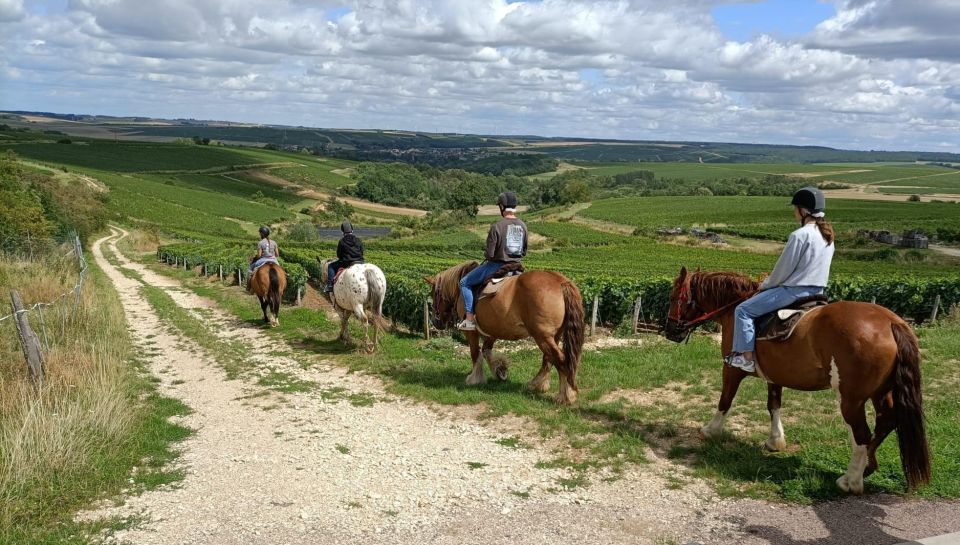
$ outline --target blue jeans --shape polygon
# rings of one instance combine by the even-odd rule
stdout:
[[[474,298],[473,289],[482,284],[485,280],[496,272],[504,264],[500,262],[486,261],[462,278],[459,284],[462,297],[463,297],[465,310],[468,313],[474,313]]]
[[[249,272],[251,274],[255,272],[258,268],[268,263],[279,264],[276,258],[270,257],[261,257],[256,260],[250,265]]]
[[[760,292],[736,307],[735,312],[735,325],[733,339],[733,352],[742,353],[755,350],[755,330],[754,319],[766,314],[788,306],[797,300],[806,297],[822,294],[825,288],[810,286],[795,287],[785,286],[778,286]]]

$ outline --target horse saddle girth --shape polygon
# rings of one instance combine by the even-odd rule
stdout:
[[[756,341],[768,341],[781,342],[789,339],[804,316],[815,309],[829,304],[827,297],[823,294],[799,299],[788,307],[767,314],[760,317],[755,321]]]

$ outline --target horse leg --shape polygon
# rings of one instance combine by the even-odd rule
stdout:
[[[542,361],[542,365],[536,376],[527,383],[527,386],[530,391],[541,393],[549,392],[550,386],[550,379],[551,361],[549,356],[544,352]]]
[[[479,339],[479,334],[475,331],[464,331],[470,347],[471,361],[473,366],[472,371],[467,377],[465,381],[467,385],[478,385],[486,383],[486,378],[483,366],[483,359],[480,348]]]
[[[730,408],[733,400],[743,379],[749,374],[737,368],[728,365],[724,365],[723,370],[723,383],[721,396],[718,405],[718,409],[713,418],[708,424],[701,428],[701,434],[706,438],[711,438],[719,436],[722,432],[726,415]]]
[[[270,323],[270,321],[267,313],[267,309],[268,303],[264,298],[257,294],[258,299],[259,299],[263,316],[264,323]]]
[[[364,329],[364,347],[368,352],[372,352],[372,348],[370,343],[369,328],[369,320],[361,304],[356,304],[353,309],[353,313],[363,325]]]
[[[840,405],[842,416],[850,428],[852,443],[852,451],[851,460],[846,473],[836,481],[839,488],[844,491],[859,495],[863,493],[864,487],[864,472],[868,462],[868,451],[871,440],[871,433],[867,423],[864,407],[865,400],[853,399],[844,399],[842,393]]]
[[[783,428],[780,417],[780,411],[782,399],[782,386],[773,384],[768,384],[768,409],[771,419],[771,427],[769,436],[765,443],[765,447],[770,451],[777,452],[785,450],[786,444]]]
[[[550,337],[540,339],[536,339],[537,345],[544,354],[545,359],[549,359],[557,369],[559,377],[558,403],[565,405],[570,405],[577,401],[577,392],[572,386],[574,382],[571,370],[567,364],[565,357],[562,350],[554,338]]]
[[[896,428],[896,420],[895,413],[893,409],[893,400],[890,392],[874,395],[872,400],[876,415],[875,428],[867,453],[868,462],[864,473],[864,477],[871,475],[878,467],[878,462],[876,458],[876,451],[890,432]]]
[[[341,326],[340,333],[338,338],[344,343],[351,343],[351,339],[348,326],[348,322],[350,314],[338,308],[338,312],[340,316],[341,322]]]
[[[501,365],[496,365],[492,353],[492,349],[496,340],[490,337],[485,337],[483,343],[481,350],[483,356],[486,360],[491,372],[491,374],[501,381],[507,380],[507,366],[504,360]]]

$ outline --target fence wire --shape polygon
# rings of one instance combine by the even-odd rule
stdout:
[[[74,296],[75,303],[74,304],[75,308],[79,302],[88,269],[87,263],[82,251],[82,247],[78,237],[74,237],[74,247],[60,257],[63,259],[73,255],[77,255],[80,268],[78,280],[75,286],[70,290],[59,295],[52,300],[47,302],[38,302],[28,308],[0,317],[0,323],[15,316],[32,312],[38,311],[44,335],[44,339],[46,342],[46,330],[41,308],[48,307],[52,307],[62,300],[67,297]]]

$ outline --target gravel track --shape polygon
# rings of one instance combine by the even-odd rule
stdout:
[[[111,542],[146,544],[191,544],[498,543],[553,544],[564,541],[589,544],[630,543],[892,543],[956,529],[960,513],[957,503],[906,502],[891,498],[856,499],[808,508],[719,499],[706,484],[690,480],[679,489],[670,490],[666,476],[683,470],[649,452],[652,463],[631,469],[611,483],[591,474],[591,486],[565,490],[557,480],[569,476],[565,470],[536,468],[537,462],[556,458],[548,445],[534,442],[534,425],[523,438],[532,448],[510,448],[495,441],[516,435],[516,421],[508,434],[494,422],[483,425],[469,418],[388,395],[377,378],[349,373],[332,361],[317,361],[305,369],[299,356],[283,343],[217,309],[215,304],[180,287],[178,282],[125,259],[114,246],[126,233],[118,230],[93,245],[94,258],[118,289],[134,341],[160,380],[160,392],[182,400],[194,411],[181,422],[197,431],[183,443],[179,463],[187,477],[179,483],[127,498],[122,506],[103,506],[82,517],[143,514],[147,521],[108,538]],[[160,319],[141,294],[141,282],[127,277],[105,259],[104,250],[115,254],[121,267],[137,272],[145,283],[164,289],[179,306],[205,321],[210,331],[229,342],[242,344],[258,369],[240,379],[228,380],[215,354],[208,354]],[[307,393],[278,393],[256,384],[257,377],[273,370],[317,385]],[[372,406],[353,405],[350,394],[376,399]]]

